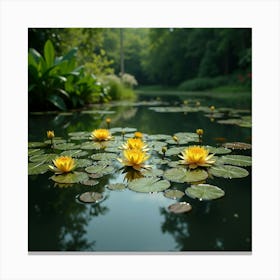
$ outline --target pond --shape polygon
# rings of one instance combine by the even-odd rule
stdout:
[[[39,251],[57,251],[138,252],[221,251],[251,251],[252,189],[250,156],[251,128],[251,104],[235,103],[223,104],[221,100],[199,98],[184,100],[184,98],[165,95],[161,98],[149,95],[140,95],[137,102],[119,102],[95,106],[82,111],[62,113],[48,112],[29,113],[29,166],[28,187],[28,248],[30,252]],[[122,156],[122,152],[119,148],[128,138],[133,137],[136,130],[143,133],[150,157],[147,162],[152,168],[161,171],[144,171],[144,178],[147,178],[146,185],[152,184],[151,180],[167,182],[169,185],[161,191],[141,191],[130,182],[135,182],[138,173],[125,172],[119,169],[123,166],[116,158]],[[208,147],[210,152],[215,153],[216,160],[222,167],[229,166],[227,173],[216,170],[200,180],[179,182],[179,175],[170,174],[168,170],[178,168],[178,154],[188,146],[201,144]],[[56,176],[47,168],[60,153],[73,155],[80,164],[76,171],[87,175],[82,181],[61,183],[51,179]],[[94,129],[107,127],[106,118],[111,118],[110,129],[114,138],[106,148],[99,148],[88,138]],[[197,187],[197,182],[217,187],[221,196],[214,199],[198,198],[197,194],[185,190]],[[46,130],[55,130],[54,148],[51,148],[46,136]],[[195,134],[198,128],[204,129],[202,140]],[[169,198],[167,192],[173,189],[181,192],[172,193]],[[164,157],[162,150],[163,146],[168,148]],[[81,194],[94,192],[94,197]],[[90,169],[96,164],[100,171]],[[173,139],[176,134],[178,142]]]

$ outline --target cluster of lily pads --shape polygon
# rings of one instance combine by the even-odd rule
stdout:
[[[164,196],[174,199],[179,199],[186,195],[194,199],[205,200],[211,200],[223,197],[225,193],[222,188],[207,183],[207,179],[215,177],[222,177],[228,179],[247,177],[249,173],[244,167],[251,166],[251,156],[231,154],[233,149],[251,149],[250,144],[239,142],[222,144],[223,146],[215,147],[202,144],[203,130],[199,129],[195,132],[179,132],[173,135],[159,134],[154,135],[137,132],[137,129],[116,127],[109,129],[110,119],[106,119],[108,129],[97,129],[91,132],[83,131],[68,133],[68,140],[55,136],[53,131],[47,131],[47,140],[40,142],[28,142],[28,149],[29,160],[28,167],[28,175],[37,175],[52,172],[50,179],[58,186],[66,187],[75,184],[80,184],[93,187],[99,183],[98,178],[114,173],[122,174],[124,182],[109,184],[105,186],[110,190],[122,190],[127,188],[133,191],[144,193],[163,192]],[[90,191],[82,194],[77,198],[81,201],[87,203],[95,203],[102,200],[102,194],[94,191]],[[178,202],[169,206],[170,211],[176,213],[191,211],[191,205],[186,202]],[[171,186],[177,184],[186,184],[185,193]]]

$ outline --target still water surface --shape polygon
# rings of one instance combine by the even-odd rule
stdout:
[[[28,197],[28,221],[29,251],[87,251],[110,252],[167,252],[190,251],[251,251],[251,245],[251,168],[246,168],[250,175],[244,178],[231,180],[221,178],[207,179],[207,183],[219,186],[227,193],[223,198],[211,201],[200,201],[184,196],[178,201],[188,201],[192,206],[192,211],[184,214],[174,214],[169,212],[167,207],[177,201],[165,197],[160,193],[144,194],[134,192],[128,189],[121,191],[111,191],[104,186],[110,183],[123,182],[124,178],[119,173],[109,174],[100,179],[98,185],[91,187],[76,184],[71,187],[55,187],[54,182],[49,179],[51,172],[40,175],[29,176]],[[227,142],[237,141],[250,143],[251,128],[219,124],[204,116],[201,112],[189,113],[158,113],[149,109],[152,104],[138,103],[123,105],[102,105],[99,109],[112,111],[110,115],[105,114],[101,116],[80,112],[56,114],[29,114],[29,141],[43,141],[47,130],[54,130],[56,135],[67,138],[69,132],[85,130],[90,131],[101,126],[105,127],[105,118],[109,116],[112,120],[111,127],[135,127],[139,131],[150,134],[167,134],[172,135],[177,132],[193,132],[198,128],[203,128],[205,132],[204,141],[207,145],[218,145],[216,138],[226,138]],[[80,203],[76,197],[81,193],[92,190],[103,193],[105,199],[96,205]],[[164,101],[168,102],[164,106],[177,105],[180,99],[171,99],[167,96]],[[184,191],[187,184],[172,183],[172,187]],[[232,153],[250,155],[249,150],[241,152],[237,151]],[[238,109],[240,104],[235,104]]]

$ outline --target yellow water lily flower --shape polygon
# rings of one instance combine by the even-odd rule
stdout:
[[[142,168],[146,168],[149,166],[145,166],[144,163],[149,157],[149,155],[144,151],[137,149],[126,149],[128,150],[124,150],[123,153],[124,158],[122,159],[116,159],[120,162],[125,166],[130,166],[136,170],[140,170]]]
[[[54,160],[53,161],[53,165],[54,163],[55,167],[53,166],[49,166],[49,168],[57,174],[67,173],[72,171],[76,167],[75,162],[75,161],[72,157],[68,156],[63,156],[59,157]]]
[[[146,144],[139,138],[129,138],[126,143],[123,144],[121,148],[126,150],[127,149],[138,149],[143,151],[147,151],[148,149]]]
[[[208,167],[215,163],[215,159],[211,158],[215,155],[213,154],[209,154],[209,151],[203,147],[199,146],[191,146],[187,148],[186,148],[179,157],[181,158],[180,163],[188,165],[189,169],[194,169],[198,167]]]
[[[54,131],[47,131],[47,138],[51,139],[54,138],[55,134],[54,135]]]
[[[137,132],[134,133],[135,138],[138,138],[142,139],[143,138],[143,134],[142,133],[137,131]]]
[[[97,129],[93,131],[91,135],[93,140],[96,141],[107,141],[111,139],[112,139],[112,137],[109,130],[107,129]]]

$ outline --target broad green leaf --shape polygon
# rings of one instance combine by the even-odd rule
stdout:
[[[67,134],[71,137],[77,136],[75,137],[82,136],[87,136],[85,135],[90,136],[90,133],[86,131],[79,131],[75,132],[70,132]]]
[[[173,138],[169,135],[161,134],[157,134],[155,135],[148,135],[149,140],[157,141],[162,140],[169,140]]]
[[[89,150],[98,150],[106,148],[106,144],[108,143],[104,142],[101,142],[87,141],[89,142],[85,142],[80,145],[81,150],[82,149]]]
[[[28,149],[28,156],[32,156],[42,154],[44,153],[44,150],[40,149]]]
[[[59,155],[64,156],[70,156],[76,158],[82,157],[88,155],[88,152],[87,151],[77,150],[67,150],[63,152]]]
[[[46,143],[42,142],[28,142],[28,148],[38,148],[45,147],[48,145]]]
[[[165,190],[170,187],[170,183],[168,181],[164,180],[160,180],[159,178],[150,177],[146,177],[144,178],[136,179],[128,183],[128,188],[134,191],[139,192],[147,193],[164,191]]]
[[[192,208],[190,204],[185,202],[178,202],[180,203],[176,203],[169,206],[168,209],[171,212],[177,214],[183,213],[191,211]]]
[[[82,202],[87,203],[96,203],[100,202],[104,198],[102,194],[101,193],[93,192],[86,192],[84,193],[80,195],[79,195],[78,199]]]
[[[196,198],[200,200],[210,200],[217,199],[225,195],[225,192],[221,189],[216,186],[211,185],[207,184],[201,184],[197,185],[193,185],[185,190],[185,191],[188,196],[192,198]]]
[[[231,153],[231,150],[223,147],[216,147],[208,146],[204,146],[210,153],[219,154],[226,154]]]
[[[54,181],[58,183],[63,183],[68,184],[79,183],[88,179],[88,175],[86,173],[82,172],[73,172],[69,173],[68,173],[60,175],[54,175],[50,178]]]
[[[76,168],[83,167],[87,167],[91,165],[92,163],[92,161],[88,159],[75,159],[76,167]]]
[[[165,197],[173,199],[179,199],[183,197],[184,196],[184,192],[183,192],[179,190],[170,189],[170,190],[165,191],[164,194]]]
[[[222,163],[227,164],[241,166],[251,166],[252,164],[252,158],[250,156],[238,155],[228,155],[226,156],[222,156],[220,159]]]
[[[91,157],[92,159],[102,161],[111,161],[117,158],[117,155],[114,153],[96,153],[98,154],[93,154]]]
[[[66,105],[64,101],[60,96],[56,95],[49,95],[47,98],[48,102],[49,101],[55,106],[61,110],[65,111],[66,109]]]
[[[140,172],[146,177],[159,177],[163,175],[163,170],[153,168],[153,169],[142,170],[144,171]]]
[[[180,167],[177,167],[173,168],[166,170],[164,174],[164,178],[173,182],[181,183],[188,182],[196,182],[205,180],[208,176],[208,174],[205,170],[199,169],[192,170],[188,170],[184,168]]]
[[[33,163],[28,163],[28,175],[42,174],[46,173],[49,169],[48,164],[43,164],[35,162],[34,163],[32,162]]]
[[[44,57],[48,68],[52,66],[53,66],[54,62],[55,54],[55,52],[52,42],[49,40],[48,39],[44,46]]]
[[[167,156],[178,155],[188,147],[184,146],[182,147],[173,147],[169,149],[166,150],[168,151],[164,154]]]
[[[126,185],[122,183],[114,183],[116,184],[111,184],[107,185],[107,188],[111,190],[124,190],[126,187]]]
[[[234,178],[240,178],[245,177],[249,175],[249,172],[245,169],[239,167],[227,165],[220,165],[218,166],[213,166],[208,170],[211,175],[218,177],[222,177],[231,179]]]
[[[137,131],[137,130],[136,128],[132,128],[126,127],[125,128],[119,127],[113,127],[115,128],[111,128],[110,131],[113,133],[123,133],[121,132],[129,133]]]
[[[94,186],[98,184],[99,182],[100,181],[89,179],[88,180],[82,181],[80,183],[87,186]]]
[[[35,155],[31,157],[30,156],[30,161],[33,162],[49,163],[53,160],[59,156],[56,154],[38,154],[40,155]]]
[[[239,149],[244,150],[251,149],[252,147],[252,145],[247,143],[239,142],[233,142],[229,143],[225,143],[222,145],[226,148],[229,148],[234,150],[235,149]]]
[[[114,171],[114,167],[110,166],[102,165],[91,165],[93,166],[86,167],[85,171],[89,173],[103,174],[104,175],[111,173]]]
[[[66,143],[67,141],[63,139],[57,138],[53,138],[53,144],[56,145],[57,144]],[[47,140],[43,142],[47,144],[50,145],[52,144],[51,140]]]
[[[55,145],[55,149],[62,150],[70,150],[77,149],[81,146],[74,144],[76,143],[61,143],[63,144],[59,144]]]

